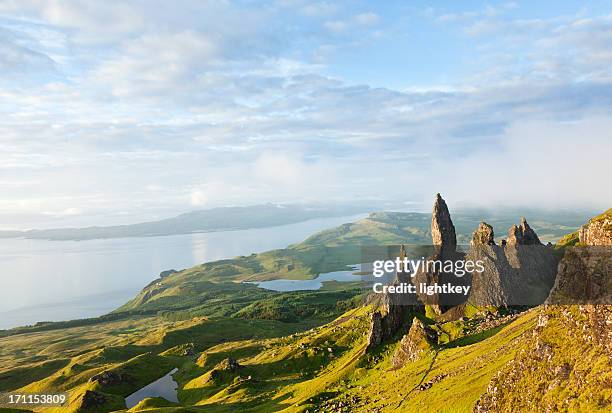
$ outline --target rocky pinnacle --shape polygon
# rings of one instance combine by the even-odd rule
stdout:
[[[457,243],[455,229],[451,219],[449,211],[445,201],[438,192],[434,205],[432,216],[431,230],[432,236],[432,241],[433,245],[455,250]]]
[[[510,245],[540,245],[541,243],[537,235],[533,229],[529,225],[524,217],[521,219],[520,226],[512,225],[509,230],[507,243]]]
[[[494,234],[493,227],[485,222],[481,222],[476,230],[473,234],[471,245],[495,245],[494,238]]]

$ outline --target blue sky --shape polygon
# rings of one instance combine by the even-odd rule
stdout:
[[[399,2],[215,1],[0,1],[0,146],[3,155],[0,167],[0,228],[17,228],[116,223],[152,219],[199,208],[267,202],[334,201],[381,199],[428,205],[436,192],[444,193],[452,205],[608,208],[612,203],[609,186],[612,119],[612,5],[603,1],[480,2],[476,1]]]

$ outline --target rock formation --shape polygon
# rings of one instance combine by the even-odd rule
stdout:
[[[214,368],[215,370],[231,372],[235,372],[237,370],[242,367],[236,360],[231,357],[227,357],[227,358],[218,363]]]
[[[477,245],[495,245],[494,238],[494,234],[493,227],[485,222],[481,222],[478,228],[473,234],[471,244],[472,246]]]
[[[465,260],[465,254],[457,251],[457,242],[455,229],[446,203],[440,194],[436,194],[432,215],[431,231],[432,235],[433,253],[427,257],[427,261],[434,261],[443,262],[450,261],[455,262]],[[425,284],[429,285],[436,284],[443,284],[450,283],[454,285],[465,284],[469,283],[469,276],[465,278],[459,278],[453,273],[448,273],[439,268],[423,268],[415,274],[412,281],[414,285]],[[464,303],[466,297],[452,294],[443,295],[439,294],[430,295],[418,294],[419,299],[425,304],[431,305],[436,313],[441,314],[453,307]]]
[[[579,229],[579,239],[581,244],[592,246],[608,246],[612,245],[612,209],[609,209],[608,211],[592,219],[586,224]]]
[[[471,281],[472,285],[469,302],[478,306],[535,306],[543,303],[552,288],[556,274],[557,261],[550,247],[542,245],[537,235],[523,217],[519,225],[512,225],[508,233],[507,242],[496,245],[494,241],[494,232],[491,226],[483,222],[473,234],[470,249],[465,259],[476,262],[480,261],[484,267],[484,272],[473,272]]]
[[[602,216],[597,217],[581,228],[579,246],[562,248],[564,255],[558,267],[558,273],[555,284],[545,305],[534,310],[539,312],[537,323],[531,334],[525,335],[517,346],[519,350],[515,358],[493,377],[486,391],[475,404],[474,412],[481,413],[512,411],[579,411],[573,403],[580,399],[580,411],[609,411],[611,407],[609,374],[612,357],[612,307],[610,303],[610,240],[612,236],[612,209]]]
[[[554,286],[547,300],[547,304],[612,304],[612,259],[612,209],[592,219],[579,229],[579,245],[563,248],[563,257],[558,266],[558,276]]]
[[[381,344],[383,340],[382,320],[382,316],[380,311],[375,311],[371,316],[370,327],[367,339],[368,349],[372,348]]]
[[[513,225],[510,227],[508,234],[507,244],[512,245],[542,245],[537,235],[529,225],[523,216],[519,226]]]
[[[466,298],[442,297],[437,295],[427,296],[419,296],[404,294],[386,294],[376,298],[379,309],[372,315],[368,340],[368,348],[375,346],[405,330],[413,317],[408,318],[408,314],[415,311],[424,312],[424,304],[430,304],[434,310],[441,314],[447,309],[461,303]],[[431,228],[433,248],[433,253],[427,260],[462,260],[465,255],[456,251],[457,244],[455,229],[447,205],[441,196],[437,193],[433,208]],[[432,284],[445,282],[449,280],[455,284],[459,283],[455,274],[447,274],[441,271],[434,270],[430,271],[421,270],[412,277],[408,274],[401,272],[396,273],[395,284],[405,282]],[[400,260],[406,256],[406,249],[402,246],[399,253]]]
[[[452,222],[448,208],[444,200],[438,192],[433,209],[431,226],[432,240],[432,245],[455,251],[457,244],[455,228]]]
[[[470,249],[465,259],[475,262],[480,261],[484,267],[485,271],[472,273],[471,282],[471,288],[469,301],[475,305],[484,306],[504,306],[508,304],[508,299],[505,289],[504,284],[509,268],[507,261],[504,254],[504,246],[497,246],[494,242],[494,231],[492,226],[482,221],[477,229],[473,234]]]
[[[379,299],[377,304],[379,309],[372,314],[368,336],[368,349],[378,345],[384,341],[394,337],[399,332],[405,329],[408,321],[407,316],[411,311],[416,311],[423,312],[422,306],[418,305],[410,305],[405,298],[410,298],[403,294],[383,294]]]
[[[428,352],[434,349],[434,345],[437,341],[437,335],[432,329],[425,325],[422,321],[415,317],[409,330],[408,334],[403,336],[397,349],[393,357],[392,363],[395,369],[401,367],[407,363],[418,359]]]
[[[89,382],[95,382],[99,383],[102,387],[118,385],[125,383],[130,383],[135,382],[133,378],[127,374],[107,370],[93,376],[89,380]]]

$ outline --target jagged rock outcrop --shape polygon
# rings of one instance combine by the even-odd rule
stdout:
[[[230,357],[229,357],[218,363],[215,367],[215,369],[223,371],[228,371],[233,372],[237,370],[242,367],[236,360]]]
[[[218,382],[229,374],[233,376],[233,374],[243,367],[234,358],[228,357],[217,364],[210,372],[207,376],[206,381],[210,380],[214,382]]]
[[[472,246],[479,245],[495,245],[493,227],[485,222],[481,222],[478,228],[473,234],[471,244]]]
[[[574,246],[564,246],[560,250],[564,254],[558,266],[558,277],[547,301],[548,304],[582,304],[586,305],[595,304],[612,304],[612,298],[612,240],[612,208],[604,213],[592,219],[579,229],[579,243]]]
[[[500,245],[495,245],[493,227],[483,222],[473,234],[470,250],[466,256],[466,260],[481,263],[484,268],[482,272],[476,271],[472,273],[471,282],[470,303],[480,306],[533,306],[542,304],[548,295],[554,283],[558,261],[553,252],[552,248],[542,245],[537,235],[523,217],[519,226],[514,225],[510,228],[507,242]]]
[[[493,227],[482,221],[477,229],[473,234],[470,249],[465,259],[474,262],[480,262],[484,268],[483,272],[475,271],[471,274],[471,287],[469,300],[472,304],[484,306],[492,305],[497,307],[507,305],[508,299],[504,284],[509,270],[509,266],[504,254],[504,246],[497,246],[494,242],[494,232]]]
[[[610,256],[609,240],[612,235],[612,227],[605,225],[605,219],[600,216],[591,232],[592,219],[582,230],[581,246],[563,248],[564,257],[559,264],[556,282],[545,305],[534,310],[539,312],[536,326],[530,335],[525,335],[517,346],[518,352],[514,359],[493,377],[486,391],[475,404],[474,412],[483,413],[514,411],[608,411],[611,407],[609,373],[612,362],[612,307],[609,300]],[[583,245],[586,240],[590,241],[591,245]]]
[[[89,382],[98,382],[102,386],[112,386],[121,384],[126,383],[130,383],[134,381],[133,377],[127,374],[123,373],[119,373],[112,371],[107,370],[93,376],[89,380]]]
[[[367,348],[370,349],[376,346],[381,344],[383,340],[382,321],[382,316],[379,311],[375,311],[371,316],[369,334],[368,332],[367,343],[368,343]]]
[[[395,368],[401,367],[408,362],[416,360],[434,349],[434,344],[437,340],[437,335],[431,328],[425,325],[422,321],[415,317],[410,328],[408,333],[402,337],[400,344],[395,353],[392,360],[392,363]]]
[[[612,268],[610,264],[612,248],[608,246],[582,246],[566,247],[563,252],[563,257],[558,266],[558,276],[547,300],[548,304],[564,305],[577,304],[612,304]]]
[[[593,218],[586,224],[580,227],[579,232],[578,231],[580,243],[584,245],[595,246],[608,246],[612,245],[612,209],[609,210],[598,216]]]
[[[529,225],[523,216],[519,226],[513,225],[510,227],[508,234],[507,244],[512,245],[542,245],[537,235],[533,229]]]
[[[408,321],[406,315],[413,311],[423,311],[422,306],[410,304],[406,298],[410,298],[403,294],[383,294],[378,301],[378,310],[371,315],[370,327],[368,335],[368,350],[393,337],[406,326]]]

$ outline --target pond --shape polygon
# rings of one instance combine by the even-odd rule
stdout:
[[[126,397],[126,404],[128,409],[136,405],[145,398],[157,397],[161,397],[171,402],[178,402],[177,393],[178,384],[174,381],[172,375],[179,369],[175,368],[167,374],[137,391]]]

